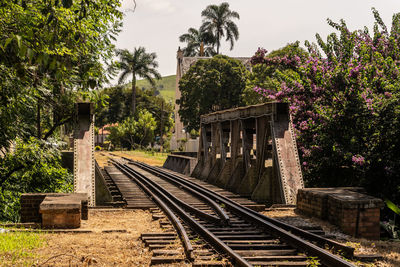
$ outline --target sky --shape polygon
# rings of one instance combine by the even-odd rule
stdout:
[[[178,37],[186,32],[191,27],[199,28],[202,22],[201,11],[211,4],[219,4],[223,2],[229,2],[231,10],[238,12],[241,20],[236,20],[239,30],[239,39],[235,44],[234,49],[230,52],[228,42],[222,42],[222,54],[234,57],[251,57],[260,46],[270,51],[278,49],[289,43],[299,40],[304,48],[304,40],[315,41],[315,34],[319,33],[323,38],[335,30],[326,23],[327,18],[337,21],[344,19],[351,30],[362,29],[365,25],[372,30],[374,20],[371,9],[373,6],[377,9],[386,25],[390,28],[392,15],[400,11],[400,0],[394,0],[269,0],[234,0],[230,1],[194,0],[136,0],[136,11],[132,11],[134,4],[134,0],[123,0],[122,7],[124,13],[123,28],[117,39],[116,46],[121,49],[125,48],[132,51],[136,47],[141,46],[145,47],[147,52],[156,52],[159,65],[158,71],[164,76],[176,74],[176,52],[179,46],[185,47],[185,43],[180,43]]]

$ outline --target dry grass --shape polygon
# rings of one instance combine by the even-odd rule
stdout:
[[[345,241],[338,241],[342,243],[355,248],[355,254],[370,255],[378,254],[384,257],[384,260],[379,261],[369,264],[358,262],[352,262],[358,266],[377,266],[381,267],[400,266],[400,242],[382,241],[374,241],[351,237],[340,233],[340,230],[335,226],[325,221],[315,218],[311,218],[295,213],[293,209],[283,211],[275,210],[262,212],[264,215],[285,221],[296,225],[318,225],[322,227],[325,232],[341,236],[347,240]]]
[[[131,158],[129,159],[140,161],[153,166],[162,166],[164,163],[167,157],[167,153],[159,153],[154,152],[154,153],[150,152],[135,150],[133,151],[116,151],[110,152],[113,154],[122,157]],[[105,151],[96,151],[95,153],[95,157],[101,167],[107,162],[108,158],[113,157],[112,155]]]
[[[106,164],[107,166],[107,162],[109,158],[108,153],[105,152],[95,151],[95,158],[99,165],[99,166],[103,168]]]
[[[0,262],[0,266],[90,266],[149,266],[152,254],[139,239],[141,233],[146,232],[162,232],[158,222],[152,220],[151,212],[140,210],[130,210],[102,211],[90,210],[89,221],[82,221],[82,229],[94,230],[94,233],[81,233],[77,234],[67,233],[60,233],[54,234],[46,233],[39,234],[44,241],[44,246],[32,250],[33,255],[29,258],[24,257],[13,262],[9,261]],[[101,230],[127,230],[127,233],[102,233]],[[167,266],[184,266],[183,265],[169,265]]]

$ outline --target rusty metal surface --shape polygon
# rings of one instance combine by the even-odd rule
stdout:
[[[304,184],[301,169],[296,143],[291,122],[288,118],[272,122],[271,127],[272,136],[275,159],[277,163],[279,179],[281,186],[283,201],[286,204],[295,204],[298,189],[304,188]]]
[[[288,105],[284,103],[270,102],[261,104],[235,108],[233,109],[229,109],[215,112],[201,116],[200,120],[202,124],[207,124],[216,122],[229,121],[233,120],[242,119],[255,118],[263,116],[270,116],[274,115],[276,109],[277,110],[276,106],[283,106]]]
[[[246,223],[251,222],[259,227],[251,231],[247,229],[240,233],[236,233],[235,240],[237,241],[240,234],[246,235],[252,233],[261,235],[267,233],[281,240],[300,251],[306,252],[308,255],[317,256],[321,261],[324,266],[355,266],[337,256],[330,253],[326,250],[304,240],[299,236],[304,236],[313,241],[323,246],[326,244],[338,248],[342,251],[347,248],[340,244],[307,232],[298,228],[276,221],[261,214],[253,211],[231,200],[204,187],[189,181],[189,180],[179,176],[164,172],[162,169],[150,166],[146,164],[133,161],[134,165],[139,166],[154,174],[167,180],[173,180],[178,181],[213,199],[223,205],[225,209],[238,216],[241,223]],[[224,244],[225,242],[219,238],[220,233],[214,232],[215,238],[205,238],[215,246],[218,247],[226,253],[231,254],[232,251],[238,255],[231,257],[235,259],[235,266],[246,265],[246,262],[243,262],[241,256],[243,255],[241,249],[246,249],[246,251],[254,247],[255,250],[263,248],[267,249],[268,245],[264,244],[258,246],[254,240],[248,240],[244,242],[247,244],[235,245],[230,243]],[[201,225],[197,224],[195,230],[200,233],[206,234],[210,227],[200,227]],[[228,233],[232,234],[232,229]],[[248,236],[244,236],[244,241]],[[188,218],[183,219],[187,222]],[[353,251],[351,247],[349,252]],[[229,234],[226,232],[223,234]]]
[[[89,103],[79,103],[77,106],[77,110],[85,112],[82,114],[78,114],[77,119],[77,125],[74,132],[74,192],[81,193],[87,193],[89,197],[89,206],[95,206],[95,171],[94,148],[94,117],[90,105],[82,105],[85,104],[91,104]]]

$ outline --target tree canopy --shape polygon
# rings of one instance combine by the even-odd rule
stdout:
[[[186,42],[187,46],[183,50],[184,56],[214,56],[216,53],[214,49],[214,45],[215,39],[214,35],[210,32],[204,31],[204,29],[189,28],[187,33],[183,34],[179,37],[179,42]],[[205,49],[202,52],[201,49]]]
[[[202,59],[197,61],[180,80],[179,85],[181,93],[181,97],[179,101],[180,108],[179,113],[183,122],[186,126],[188,132],[199,129],[200,116],[210,112],[239,106],[241,102],[241,95],[245,87],[247,71],[243,64],[238,60],[226,56],[218,55],[210,59]]]
[[[295,55],[273,59],[265,57],[259,53],[254,56],[253,63],[268,66],[280,66],[297,70],[293,76],[278,70],[276,74],[280,77],[279,89],[256,87],[253,89],[268,100],[286,101],[290,103],[290,109],[296,131],[301,158],[307,184],[314,186],[364,186],[372,193],[383,198],[388,198],[400,202],[400,192],[398,187],[400,163],[400,107],[400,75],[400,45],[400,14],[394,14],[390,31],[384,24],[377,11],[373,9],[375,20],[372,34],[366,27],[362,30],[350,31],[343,19],[338,23],[328,20],[329,25],[338,31],[328,35],[326,42],[317,34],[318,45],[306,42],[310,55],[303,59]]]
[[[98,127],[102,127],[107,124],[121,123],[131,116],[131,97],[132,91],[127,86],[114,86],[116,87],[111,87],[101,90],[99,99],[107,98],[108,104],[103,106],[97,104],[95,125]],[[154,90],[142,90],[136,87],[137,101],[138,102],[137,109],[137,114],[141,111],[147,110],[154,119],[156,123],[156,127],[154,130],[154,136],[159,137],[164,136],[165,140],[173,124],[172,116],[173,106],[165,101],[160,95],[156,95]],[[133,139],[138,145],[141,139]],[[125,143],[124,147],[132,147]],[[114,140],[113,139],[113,143],[119,143]],[[136,120],[140,120],[139,116]]]
[[[0,10],[0,154],[0,219],[18,220],[19,197],[22,192],[54,192],[70,190],[72,185],[71,175],[61,167],[59,151],[60,126],[73,121],[74,102],[88,98],[97,99],[98,94],[90,89],[99,88],[108,81],[107,65],[111,60],[114,50],[113,41],[121,26],[122,14],[119,10],[120,0],[74,1],[16,0],[18,1],[1,1]],[[10,152],[10,147],[15,147]]]
[[[234,46],[234,42],[238,40],[239,36],[239,31],[237,26],[233,20],[236,19],[240,19],[239,14],[235,11],[230,10],[229,3],[224,2],[219,5],[209,5],[202,11],[201,15],[203,19],[201,27],[199,29],[193,28],[189,28],[187,33],[183,34],[179,37],[179,42],[186,42],[187,46],[183,50],[185,56],[213,56],[220,53],[221,39],[226,36],[226,41],[230,41],[230,50],[232,50]],[[200,49],[202,43],[204,46],[204,52],[202,55]]]
[[[235,11],[230,10],[229,3],[224,2],[219,5],[209,5],[203,10],[201,14],[203,18],[201,29],[205,31],[213,34],[215,38],[215,43],[217,47],[216,51],[219,55],[221,43],[221,39],[226,36],[226,41],[230,41],[230,50],[232,50],[234,46],[234,42],[238,40],[239,36],[239,32],[238,28],[233,19],[240,19],[239,14]]]
[[[132,75],[132,80],[131,84],[132,90],[132,94],[131,115],[134,116],[136,109],[136,76],[141,77],[147,80],[151,85],[155,85],[154,79],[160,79],[161,77],[160,73],[155,69],[158,67],[158,63],[155,59],[157,57],[155,53],[146,53],[145,47],[139,47],[134,49],[132,53],[127,49],[117,50],[117,56],[119,56],[118,67],[122,72],[121,72],[118,83],[121,84],[124,82],[129,75]]]
[[[114,47],[111,43],[121,26],[122,13],[117,9],[120,5],[120,0],[101,0],[97,2],[87,1],[61,1],[27,0],[25,1],[3,1],[0,7],[0,67],[1,71],[0,80],[1,95],[0,120],[2,130],[0,134],[0,148],[7,148],[9,141],[15,139],[16,135],[28,138],[33,135],[40,139],[46,139],[54,134],[58,127],[72,119],[73,102],[80,97],[78,91],[87,91],[91,88],[96,88],[108,80],[103,62],[108,62],[111,58]]]

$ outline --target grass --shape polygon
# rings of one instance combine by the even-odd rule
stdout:
[[[40,233],[22,232],[8,232],[6,233],[0,233],[0,259],[1,265],[5,265],[9,266],[13,265],[24,266],[31,266],[33,260],[38,256],[32,251],[36,248],[40,247],[44,244],[44,240]]]
[[[117,156],[121,156],[129,158],[133,160],[135,160],[140,161],[153,166],[162,166],[164,163],[167,157],[168,153],[153,152],[149,151],[141,150],[135,150],[131,151],[109,151]],[[100,166],[104,166],[107,162],[108,158],[107,153],[107,151],[96,151],[95,156],[95,157],[98,162]],[[102,153],[106,155],[101,155]]]
[[[147,151],[138,150],[134,150],[132,151],[114,151],[113,153],[118,155],[125,156],[134,160],[136,160],[147,163],[147,164],[155,166],[162,166],[164,163],[167,157],[168,153],[164,153]]]
[[[156,86],[155,86],[158,90],[163,98],[168,102],[169,102],[173,103],[175,98],[175,91],[176,75],[169,75],[171,76],[166,76],[162,77],[159,81],[156,81]],[[136,83],[137,87],[141,89],[149,89],[153,87],[145,80],[138,80]]]

